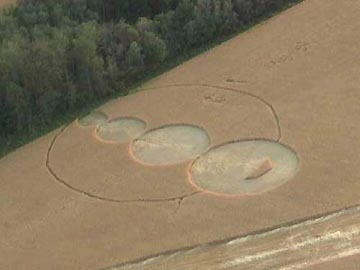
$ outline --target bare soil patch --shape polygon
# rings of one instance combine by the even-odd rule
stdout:
[[[16,2],[16,0],[0,0],[0,8],[4,7],[11,4],[15,4]]]

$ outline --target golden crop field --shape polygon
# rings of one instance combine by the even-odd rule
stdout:
[[[292,8],[142,85],[141,91],[109,101],[87,117],[77,120],[46,135],[0,159],[0,269],[32,270],[63,269],[91,270],[104,269],[164,270],[271,269],[294,270],[334,269],[359,269],[360,261],[359,196],[360,116],[360,42],[360,2],[351,0],[307,0]]]

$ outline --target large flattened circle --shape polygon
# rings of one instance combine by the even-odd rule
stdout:
[[[106,123],[108,119],[108,116],[102,112],[98,111],[94,111],[87,115],[82,118],[78,119],[78,124],[81,126],[86,127],[93,126],[97,126]]]
[[[259,194],[273,189],[283,184],[291,179],[297,171],[299,163],[298,157],[295,152],[286,146],[277,142],[266,140],[251,140],[230,143],[214,148],[194,161],[190,168],[190,181],[198,188],[204,191],[219,195],[230,195],[234,196],[238,195]]]
[[[145,131],[146,127],[146,123],[142,120],[130,117],[121,117],[123,118],[118,118],[102,124],[97,127],[96,132],[96,136],[101,140],[105,142],[116,143],[125,143],[130,141],[138,137]]]
[[[90,194],[96,197],[119,201],[134,200],[160,200],[177,197],[198,191],[187,182],[187,169],[192,160],[169,166],[147,166],[135,160],[130,154],[130,143],[111,144],[100,141],[95,134],[95,129],[81,128],[76,125],[70,125],[56,138],[49,154],[48,165],[54,175],[69,187],[84,194]],[[263,101],[246,93],[209,86],[185,86],[171,86],[158,89],[142,91],[135,94],[110,101],[99,109],[112,119],[131,117],[142,120],[146,123],[148,132],[166,126],[183,123],[201,128],[206,131],[211,141],[210,148],[233,140],[251,138],[267,138],[275,140],[279,138],[278,126],[272,111]]]
[[[206,131],[201,128],[190,125],[182,124],[180,125],[171,125],[162,127],[148,132],[134,141],[131,147],[131,151],[136,160],[145,164],[152,165],[167,165],[181,163],[195,158],[206,151],[210,144],[210,139]]]

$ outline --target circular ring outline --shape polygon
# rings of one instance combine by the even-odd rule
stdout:
[[[186,172],[187,176],[187,180],[190,185],[197,190],[205,194],[210,194],[219,197],[234,198],[238,198],[246,196],[254,196],[271,191],[275,189],[286,183],[285,182],[273,188],[267,188],[260,192],[250,192],[238,194],[232,194],[212,191],[202,188],[195,184],[192,179],[191,169],[195,162],[201,158],[201,156],[196,157],[189,165]],[[295,155],[298,165],[294,173],[294,175],[299,171],[300,167],[300,159],[298,153],[294,149],[289,146],[284,144],[279,141],[269,139],[265,138],[257,138],[255,139],[245,139],[235,140],[223,143],[215,146],[211,148],[206,152],[201,155],[205,155],[211,151],[226,145],[235,143],[263,141],[275,143],[279,144],[288,150],[290,150]]]
[[[110,198],[96,195],[76,187],[70,184],[65,180],[60,177],[51,166],[51,154],[57,140],[63,133],[71,124],[71,122],[61,128],[59,132],[54,136],[50,143],[49,147],[47,151],[46,156],[45,166],[49,173],[59,183],[69,189],[75,192],[85,196],[92,199],[96,199],[102,201],[116,203],[126,203],[149,202],[155,202],[153,203],[163,202],[183,200],[184,198],[192,196],[203,192],[201,191],[196,191],[180,196],[172,197],[161,199],[155,199],[143,198],[124,200]],[[168,88],[191,87],[204,87],[221,90],[232,92],[249,96],[257,100],[265,105],[271,112],[276,124],[278,136],[277,137],[276,142],[280,142],[282,136],[282,132],[278,115],[273,105],[260,96],[241,90],[229,87],[205,84],[185,83],[181,84],[175,84],[163,85],[155,87],[151,87],[139,88],[137,92],[144,91]]]

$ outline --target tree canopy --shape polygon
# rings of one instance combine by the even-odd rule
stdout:
[[[297,0],[61,0],[19,0],[18,5],[4,10],[0,17],[0,143],[11,141],[14,136],[48,126],[60,115],[64,115],[96,100],[101,100],[115,93],[126,94],[126,89],[148,72],[157,69],[166,61],[173,61],[192,49],[203,46],[218,38],[240,30],[257,19],[268,15]]]

